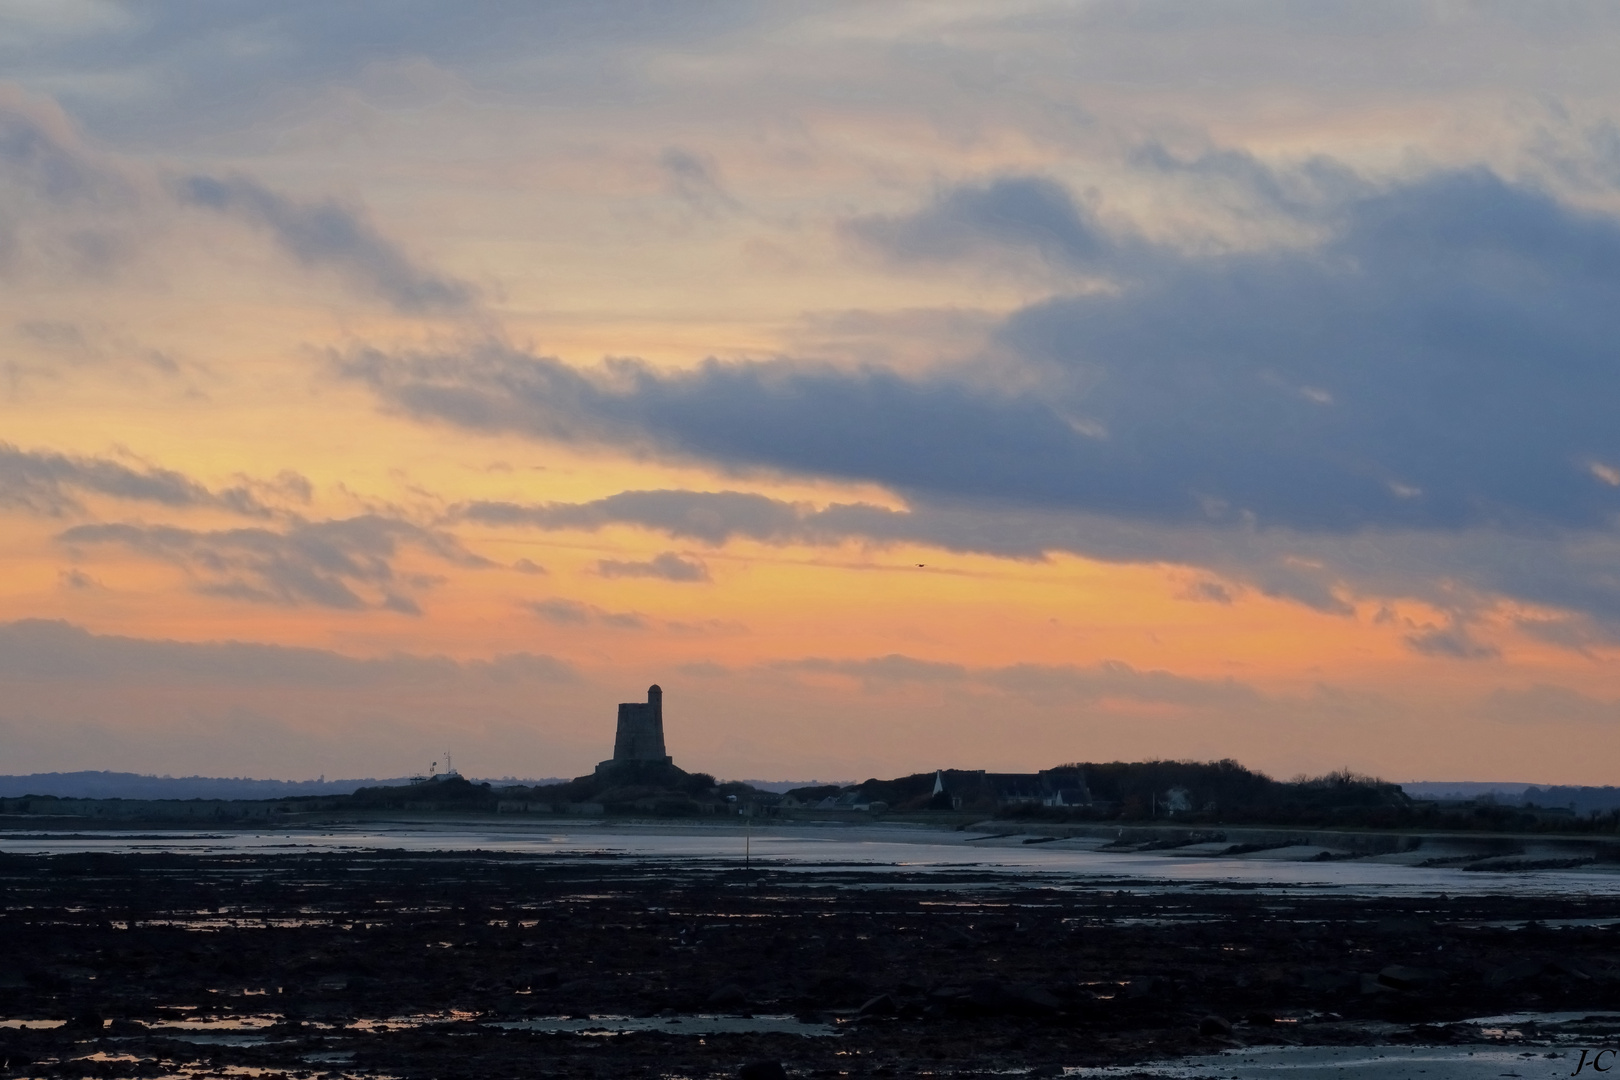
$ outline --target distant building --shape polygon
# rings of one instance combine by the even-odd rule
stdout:
[[[671,764],[673,759],[666,753],[663,724],[661,687],[655,684],[648,688],[646,703],[622,703],[618,705],[617,725],[613,758],[598,765],[598,770],[624,763],[652,763]]]

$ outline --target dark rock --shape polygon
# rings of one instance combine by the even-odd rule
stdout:
[[[1541,960],[1521,959],[1497,968],[1488,974],[1485,981],[1489,987],[1498,988],[1538,976],[1544,972],[1546,966]]]
[[[893,997],[887,994],[881,994],[866,1001],[858,1010],[858,1015],[865,1016],[892,1016],[898,1014],[899,1006]]]
[[[716,1008],[734,1008],[745,1004],[748,999],[747,992],[735,983],[728,983],[717,988],[707,997],[707,1005]]]
[[[1377,920],[1376,931],[1379,935],[1396,936],[1423,935],[1429,932],[1432,924],[1410,918],[1388,917]]]
[[[809,986],[808,993],[819,1002],[837,1003],[841,1004],[856,1001],[864,1000],[872,995],[870,985],[861,979],[852,976],[828,974],[817,979]]]
[[[1058,1012],[1062,1006],[1061,1001],[1049,991],[1041,987],[1033,986],[1021,986],[1012,989],[1010,996],[1013,1004],[1018,1011],[1026,1015],[1047,1015]]]
[[[1361,973],[1359,977],[1360,993],[1364,995],[1388,994],[1396,992],[1394,987],[1381,981],[1378,976],[1370,973]]]
[[[1005,987],[995,980],[979,980],[970,985],[963,996],[963,1002],[973,1011],[983,1015],[997,1015],[1005,1012],[1009,996]]]
[[[1164,989],[1164,981],[1156,976],[1133,977],[1127,984],[1125,990],[1125,997],[1130,1000],[1144,1000],[1160,996]]]
[[[994,980],[979,980],[967,986],[940,986],[929,992],[928,1009],[956,1015],[987,1016],[1018,1016],[1035,1017],[1055,1014],[1063,1005],[1058,998],[1043,988],[1031,986],[1009,986]]]
[[[1309,968],[1301,972],[1301,982],[1304,989],[1317,993],[1338,993],[1349,989],[1357,984],[1357,977],[1344,971],[1318,968]]]
[[[1378,980],[1388,986],[1402,990],[1414,990],[1445,980],[1448,974],[1440,969],[1416,967],[1405,965],[1393,964],[1385,967],[1378,973]]]
[[[1580,959],[1568,957],[1564,957],[1553,960],[1551,967],[1560,974],[1582,981],[1590,981],[1600,977],[1600,972],[1587,962]]]
[[[92,1031],[99,1032],[103,1030],[105,1026],[104,1018],[94,1010],[85,1010],[71,1017],[65,1026],[68,1030],[78,1032]]]
[[[740,1080],[786,1080],[788,1075],[784,1067],[780,1062],[767,1060],[753,1061],[741,1067],[737,1075]]]
[[[1231,1022],[1220,1016],[1212,1014],[1205,1017],[1200,1021],[1198,1031],[1201,1036],[1209,1036],[1228,1037],[1232,1034],[1233,1026]]]

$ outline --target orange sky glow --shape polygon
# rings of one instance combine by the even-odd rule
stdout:
[[[1620,747],[1620,428],[1606,415],[1620,390],[1620,181],[1615,9],[1341,11],[1031,1],[1018,4],[675,5],[609,19],[596,6],[235,9],[199,16],[95,3],[15,8],[0,27],[0,416],[0,773],[95,769],[289,778],[409,775],[449,748],[469,776],[574,776],[610,753],[614,705],[661,683],[676,763],[729,778],[854,779],[944,767],[1032,770],[1074,760],[1231,758],[1282,777],[1346,767],[1387,777],[1611,784]]]

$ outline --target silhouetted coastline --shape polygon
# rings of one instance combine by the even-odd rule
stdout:
[[[1034,827],[1109,823],[1184,827],[1263,826],[1288,828],[1602,836],[1620,833],[1620,810],[1577,811],[1569,806],[1503,803],[1491,796],[1469,799],[1413,799],[1396,784],[1345,772],[1281,782],[1229,760],[1204,763],[1161,761],[1068,764],[1032,773],[938,770],[847,785],[814,785],[778,792],[685,770],[667,760],[611,761],[573,780],[538,785],[472,781],[454,773],[359,788],[348,795],[314,795],[265,800],[199,799],[78,799],[36,795],[0,799],[0,821],[17,825],[41,817],[110,821],[205,821],[221,824],[306,820],[312,815],[469,814],[705,820],[745,817],[782,820],[907,821],[953,827],[992,819]],[[1584,789],[1595,806],[1603,789]],[[1548,788],[1549,804],[1562,789]]]

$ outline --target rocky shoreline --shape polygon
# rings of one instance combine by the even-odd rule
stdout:
[[[345,851],[190,855],[113,853],[1,856],[0,1076],[86,1076],[701,1077],[786,1074],[798,1076],[974,1076],[1002,1070],[1055,1076],[1064,1068],[1138,1063],[1238,1046],[1498,1043],[1550,1046],[1534,1022],[1488,1032],[1471,1019],[1520,1012],[1620,1010],[1620,898],[1601,884],[1588,896],[1486,895],[1384,898],[1212,885],[1163,891],[1116,882],[1053,885],[975,871],[734,866],[602,856]]]

